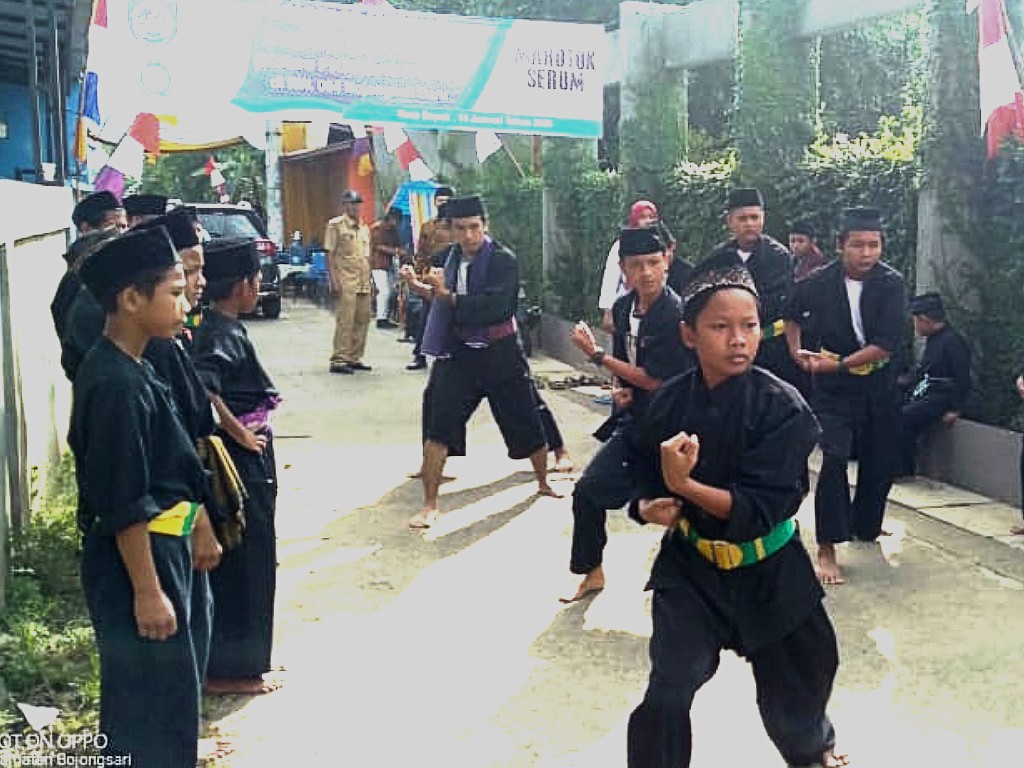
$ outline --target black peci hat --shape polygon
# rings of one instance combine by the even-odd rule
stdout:
[[[937,314],[944,314],[944,306],[941,296],[935,292],[928,292],[914,297],[910,300],[909,307],[909,313],[912,315]]]
[[[812,239],[815,237],[815,232],[813,227],[809,221],[805,219],[801,219],[794,222],[791,226],[789,232],[790,234],[803,235]]]
[[[869,231],[882,232],[881,215],[878,209],[872,208],[859,207],[844,210],[841,227],[841,232],[846,233],[853,231]]]
[[[199,238],[194,225],[194,209],[179,207],[167,213],[136,225],[135,230],[162,226],[166,228],[176,249],[181,250],[199,245]]]
[[[243,238],[223,238],[213,240],[203,246],[205,261],[203,272],[208,281],[241,279],[254,275],[260,268],[260,260],[255,241]]]
[[[344,203],[363,203],[363,198],[356,190],[350,189],[346,189],[341,196],[341,201]]]
[[[452,219],[465,218],[470,218],[475,216],[486,217],[486,211],[483,201],[480,196],[475,195],[461,198],[451,198],[447,203],[447,217]]]
[[[104,214],[110,211],[120,209],[122,205],[114,194],[108,191],[100,191],[88,195],[76,204],[72,213],[72,221],[77,229],[85,222],[95,226],[101,221]]]
[[[727,212],[738,208],[749,207],[764,207],[765,205],[763,197],[758,189],[754,188],[737,188],[730,191],[727,198],[726,207]]]
[[[100,301],[128,286],[136,276],[144,272],[173,268],[178,262],[177,254],[165,228],[158,227],[130,231],[111,240],[85,259],[79,271],[83,282],[96,299]]]
[[[140,216],[144,215],[148,216],[161,215],[166,212],[168,197],[156,194],[137,194],[128,196],[124,198],[124,207],[128,216]]]
[[[666,250],[666,246],[659,231],[656,227],[646,227],[642,228],[625,228],[620,231],[619,240],[619,259],[635,255],[643,255],[662,252]]]
[[[687,315],[687,307],[691,305],[694,300],[711,292],[732,288],[740,288],[748,291],[756,298],[760,297],[751,274],[746,268],[738,266],[732,266],[725,268],[708,270],[699,274],[685,289],[682,296],[683,311],[684,319]]]

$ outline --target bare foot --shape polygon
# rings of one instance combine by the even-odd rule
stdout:
[[[422,473],[421,469],[407,474],[407,477],[411,479],[418,479],[422,478]],[[453,476],[442,475],[440,479],[440,483],[445,483],[453,481],[457,478]]]
[[[198,742],[197,764],[203,766],[213,763],[230,755],[235,751],[232,742],[217,738],[210,738],[200,738]]]
[[[599,567],[586,575],[580,583],[575,593],[572,597],[560,597],[559,601],[566,604],[577,602],[602,591],[605,585],[605,581],[602,569]]]
[[[280,680],[267,680],[262,676],[252,678],[230,679],[208,679],[204,687],[204,693],[208,695],[261,695],[273,692],[281,688],[283,684]]]
[[[851,761],[849,755],[843,753],[837,754],[834,749],[831,749],[823,755],[821,765],[825,768],[841,768],[850,765]]]
[[[568,452],[565,449],[555,452],[555,463],[552,471],[556,473],[571,473],[574,469],[574,464]]]
[[[438,515],[438,510],[435,508],[424,508],[410,518],[408,524],[411,529],[428,529],[435,523]]]
[[[564,495],[554,490],[547,482],[543,483],[539,483],[537,494],[543,496],[554,498],[563,498]]]
[[[818,566],[816,570],[820,582],[825,585],[837,585],[845,583],[845,581],[838,566],[834,544],[819,544],[818,549]]]
[[[1024,524],[1020,525],[1013,526],[1010,530],[1010,535],[1024,535]]]

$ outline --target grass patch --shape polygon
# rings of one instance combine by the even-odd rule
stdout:
[[[67,733],[98,732],[99,676],[93,635],[79,581],[77,561],[80,541],[75,518],[77,497],[73,461],[69,453],[49,475],[48,487],[25,529],[12,535],[7,605],[0,619],[0,732],[15,733],[29,730],[16,703],[57,707],[61,713],[53,731]]]

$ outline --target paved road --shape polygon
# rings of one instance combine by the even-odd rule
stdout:
[[[426,375],[402,370],[410,348],[395,342],[396,332],[371,329],[368,357],[374,372],[350,377],[327,373],[332,317],[308,304],[286,302],[284,319],[249,324],[263,361],[286,398],[276,422],[281,488],[278,511],[280,565],[275,654],[286,687],[268,697],[219,699],[211,708],[217,728],[236,743],[226,765],[513,768],[601,768],[624,765],[625,721],[646,685],[649,600],[641,590],[660,535],[613,514],[606,560],[609,587],[591,602],[565,607],[556,599],[575,583],[567,571],[571,524],[569,500],[537,499],[526,462],[509,462],[486,408],[477,413],[470,434],[470,457],[448,463],[457,480],[442,487],[442,522],[425,535],[408,531],[405,521],[421,501],[419,484],[405,476],[418,465],[420,392]],[[888,520],[895,534],[880,545],[855,545],[841,551],[850,583],[829,592],[828,606],[840,636],[842,662],[831,709],[841,742],[861,766],[950,765],[971,768],[1016,764],[1024,739],[1024,595],[1020,552],[902,509],[893,509]],[[741,659],[725,653],[719,673],[698,695],[694,709],[694,767],[741,768],[783,765],[760,728],[750,671]],[[547,395],[579,463],[596,447],[587,434],[602,417],[585,396],[549,391]],[[558,483],[568,495],[571,480]]]

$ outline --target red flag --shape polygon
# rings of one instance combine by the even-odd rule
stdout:
[[[160,126],[159,119],[152,113],[139,113],[136,117],[128,131],[128,135],[138,141],[146,151],[155,155],[160,155]]]
[[[968,11],[977,8],[978,16],[979,48],[980,106],[983,131],[987,132],[988,157],[994,159],[1004,138],[1015,135],[1024,142],[1024,95],[1013,59],[1008,37],[1008,24],[1004,0],[981,0],[968,3]]]
[[[420,154],[412,142],[408,139],[395,149],[395,155],[402,169],[406,170],[413,161],[420,158]]]

